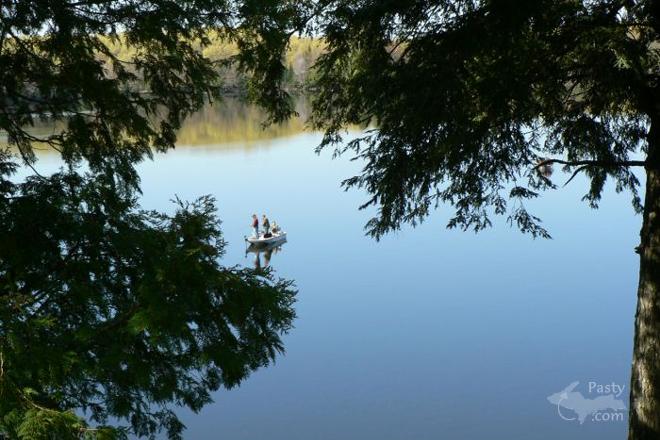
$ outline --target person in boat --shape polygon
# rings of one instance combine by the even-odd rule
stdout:
[[[259,236],[259,222],[258,218],[256,214],[253,214],[252,217],[252,226],[254,235],[257,239]]]
[[[277,224],[274,220],[271,228],[270,231],[274,234],[278,234],[281,230],[278,224]]]
[[[267,238],[271,237],[272,235],[270,231],[270,223],[268,219],[265,214],[262,217],[262,226],[264,230],[264,237]]]

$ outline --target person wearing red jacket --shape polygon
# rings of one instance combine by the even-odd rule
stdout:
[[[258,218],[256,214],[253,214],[252,217],[252,226],[254,235],[257,239],[259,236],[259,222]]]

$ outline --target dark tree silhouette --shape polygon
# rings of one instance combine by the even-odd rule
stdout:
[[[289,329],[294,316],[292,291],[288,282],[275,282],[266,274],[218,265],[224,246],[212,199],[205,197],[192,204],[179,203],[174,216],[137,210],[135,200],[114,194],[102,179],[85,178],[73,173],[59,173],[47,179],[32,177],[22,185],[5,184],[1,197],[5,200],[0,211],[0,276],[0,412],[2,428],[14,439],[77,438],[78,434],[99,435],[98,426],[92,429],[69,411],[75,409],[87,411],[93,422],[105,424],[109,416],[129,420],[134,435],[149,435],[164,427],[172,439],[178,437],[183,427],[167,404],[171,403],[197,410],[210,401],[210,393],[222,386],[232,388],[257,368],[267,365],[283,348],[279,335]],[[104,427],[102,432],[110,436],[129,432]]]
[[[170,438],[180,438],[183,427],[173,411],[174,404],[196,411],[211,400],[210,393],[221,387],[235,387],[254,370],[270,363],[283,348],[280,336],[290,329],[294,316],[294,291],[289,282],[274,279],[269,273],[220,266],[224,245],[212,198],[206,197],[190,204],[179,202],[173,215],[142,211],[137,202],[140,184],[134,165],[153,153],[171,148],[182,120],[212,96],[218,85],[215,66],[199,50],[208,45],[211,28],[219,38],[233,39],[236,25],[250,18],[249,4],[200,0],[154,1],[49,0],[43,1],[0,1],[0,132],[6,140],[6,150],[0,157],[0,433],[13,439],[125,438],[129,435],[150,436],[164,428]],[[11,177],[18,164],[33,167],[36,147],[57,149],[65,163],[60,172],[46,177],[35,172],[22,183]],[[40,136],[30,127],[40,119],[58,123],[63,128]],[[118,59],[111,47],[122,45],[131,58]],[[117,421],[127,427],[108,425]]]
[[[431,0],[361,1],[322,0],[301,6],[299,18],[280,28],[282,36],[296,30],[322,36],[327,50],[315,64],[316,94],[312,122],[326,132],[322,147],[339,143],[339,153],[352,152],[365,162],[362,173],[344,182],[347,187],[364,187],[371,196],[364,205],[378,207],[378,215],[367,224],[367,231],[377,238],[405,223],[415,224],[426,218],[434,207],[446,203],[456,208],[448,226],[478,231],[491,225],[492,215],[502,215],[519,228],[536,236],[550,237],[537,218],[525,209],[524,201],[556,186],[548,178],[548,165],[562,165],[567,172],[586,175],[591,183],[584,200],[597,208],[605,182],[611,178],[618,191],[630,190],[634,209],[642,214],[639,285],[632,372],[629,439],[660,439],[660,2],[651,0]],[[378,127],[344,146],[340,137],[346,125],[370,123]],[[639,175],[647,177],[644,204],[638,195]],[[252,69],[264,69],[260,63],[253,63]]]

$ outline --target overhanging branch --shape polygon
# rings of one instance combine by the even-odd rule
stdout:
[[[571,176],[566,182],[564,186],[568,185],[580,172],[590,167],[613,168],[640,166],[645,166],[647,162],[638,160],[622,161],[591,160],[568,161],[560,159],[545,159],[537,164],[533,169],[537,170],[542,167],[557,163],[569,166],[578,166]]]
[[[538,169],[545,166],[557,163],[569,166],[584,166],[588,167],[591,166],[607,168],[632,167],[633,166],[645,166],[647,162],[638,160],[618,161],[596,160],[588,160],[568,161],[560,159],[547,159],[538,163],[533,169]]]

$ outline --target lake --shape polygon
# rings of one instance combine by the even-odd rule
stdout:
[[[626,387],[618,397],[627,405],[638,266],[636,247],[641,219],[632,212],[629,197],[609,187],[597,212],[579,200],[588,187],[579,178],[529,204],[553,235],[553,240],[535,240],[510,228],[505,221],[496,221],[494,228],[478,234],[444,229],[452,209],[444,206],[419,227],[388,235],[378,242],[364,235],[363,227],[372,213],[356,209],[367,197],[359,191],[343,192],[339,182],[359,171],[359,164],[344,158],[332,160],[330,151],[314,154],[322,135],[304,131],[301,119],[262,131],[258,111],[230,102],[224,107],[207,109],[192,118],[183,129],[177,149],[140,165],[144,208],[172,211],[174,195],[190,200],[206,194],[216,197],[228,247],[223,264],[253,266],[256,254],[246,255],[243,236],[249,234],[250,215],[265,213],[288,231],[288,241],[269,261],[278,276],[296,281],[298,292],[296,328],[284,337],[286,352],[274,365],[256,372],[237,389],[217,392],[215,402],[197,414],[181,411],[187,440],[420,439],[624,439],[628,412],[607,410],[580,423],[573,412],[547,400],[576,380],[584,398],[598,397],[597,385],[616,384]],[[57,168],[58,157],[44,154],[37,168],[45,172]],[[556,170],[553,180],[561,185],[569,177]]]

